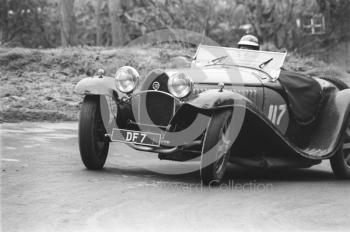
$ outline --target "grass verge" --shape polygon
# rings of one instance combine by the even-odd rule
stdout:
[[[34,121],[62,121],[77,120],[80,104],[82,97],[73,93],[74,86],[78,81],[87,76],[92,76],[98,68],[104,68],[107,75],[113,75],[120,66],[127,65],[135,67],[143,76],[153,69],[158,68],[162,69],[175,66],[175,57],[184,55],[191,56],[195,53],[195,49],[186,49],[179,47],[156,48],[142,47],[114,49],[92,47],[80,48],[54,49],[45,50],[16,48],[12,49],[0,47],[0,122]],[[287,59],[286,68],[313,76],[328,76],[342,79],[349,83],[350,75],[320,61],[317,61],[311,57],[304,58],[294,54],[290,54]]]

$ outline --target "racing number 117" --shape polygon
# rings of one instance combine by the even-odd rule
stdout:
[[[269,110],[268,116],[269,120],[271,120],[272,123],[278,126],[281,122],[281,120],[286,112],[287,106],[285,105],[270,105]]]

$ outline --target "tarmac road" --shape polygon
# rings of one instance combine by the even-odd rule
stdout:
[[[170,169],[176,163],[158,160],[156,155],[136,152],[124,145],[116,143],[111,146],[108,160],[104,171],[87,171],[80,160],[77,142],[77,123],[21,123],[19,124],[1,124],[2,143],[1,148],[2,175],[1,194],[2,232],[23,231],[154,231],[302,231],[306,230],[349,231],[350,225],[350,182],[335,180],[328,161],[309,169],[274,171],[256,171],[230,166],[224,182],[220,187],[201,187],[196,173],[179,176],[169,176],[155,173],[147,169],[153,165],[168,165]]]

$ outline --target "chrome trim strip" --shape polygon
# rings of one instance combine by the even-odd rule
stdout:
[[[154,92],[155,93],[161,93],[169,96],[173,98],[178,100],[176,97],[169,93],[163,91],[155,90],[142,90],[144,91],[139,91],[132,94],[132,96],[140,95],[146,93]]]
[[[138,125],[152,127],[162,128],[166,129],[166,126],[154,125],[147,124],[143,123],[134,122],[130,122],[130,124],[134,125]]]
[[[173,105],[173,117],[176,113],[176,102],[174,98]]]
[[[137,121],[140,121],[141,119],[141,102],[140,104],[141,100],[141,96],[139,95],[135,97],[139,98],[137,99],[138,109],[138,113],[137,111],[138,116]]]
[[[127,145],[134,149],[139,151],[150,152],[160,153],[169,154],[174,152],[179,149],[177,148],[179,147],[167,148],[151,147],[144,146],[140,145],[130,144],[132,143],[127,143]]]

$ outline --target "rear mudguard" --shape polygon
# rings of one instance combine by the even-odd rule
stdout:
[[[316,124],[315,129],[310,136],[310,143],[305,147],[299,147],[294,144],[274,126],[268,118],[264,115],[257,108],[253,106],[249,100],[238,94],[223,91],[222,94],[218,94],[216,89],[215,99],[212,94],[206,94],[201,97],[185,103],[181,107],[177,112],[172,121],[182,120],[186,118],[186,112],[191,109],[200,112],[207,113],[211,111],[226,108],[244,108],[245,112],[244,122],[238,140],[241,134],[247,133],[246,141],[240,141],[254,146],[254,143],[258,142],[262,144],[269,145],[276,154],[281,156],[288,155],[293,156],[298,155],[307,159],[316,160],[326,159],[332,157],[342,145],[342,139],[349,124],[350,110],[350,89],[346,89],[330,95],[320,111]],[[256,134],[257,141],[251,139],[253,134]]]
[[[113,91],[118,93],[119,95],[118,91],[115,86],[114,79],[114,78],[106,76],[102,77],[104,78],[95,77],[91,77],[85,78],[78,82],[74,90],[77,94],[86,95],[102,95],[113,96]]]

